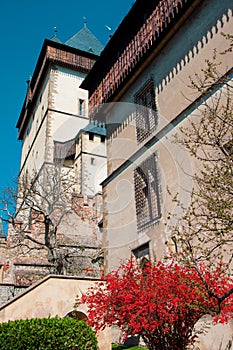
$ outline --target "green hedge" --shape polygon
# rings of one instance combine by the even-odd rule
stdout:
[[[0,350],[55,350],[60,349],[65,350],[69,349],[70,350],[97,350],[97,342],[95,334],[89,325],[84,321],[77,321],[71,318],[54,318],[32,319],[25,320],[11,321],[0,324]]]

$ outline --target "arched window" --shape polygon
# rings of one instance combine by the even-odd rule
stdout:
[[[84,320],[84,322],[87,318],[86,314],[83,312],[74,310],[70,312],[64,317],[74,318],[72,319],[79,320]]]

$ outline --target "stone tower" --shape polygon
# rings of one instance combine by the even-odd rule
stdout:
[[[53,145],[53,141],[64,142],[74,138],[80,129],[84,128],[88,123],[88,92],[79,87],[82,82],[96,61],[103,48],[102,45],[86,26],[86,23],[81,30],[63,44],[56,35],[50,40],[45,40],[43,45],[32,77],[28,82],[28,89],[21,113],[17,124],[19,140],[22,140],[22,149],[20,174],[32,171],[38,172],[44,163],[53,162],[54,154]]]
[[[104,162],[106,157],[105,150],[105,125],[95,125],[89,124],[88,111],[88,91],[81,89],[80,85],[89,72],[101,53],[103,46],[87,27],[86,22],[81,30],[64,43],[55,35],[49,40],[44,41],[32,78],[28,82],[27,94],[17,123],[18,133],[18,139],[22,141],[22,149],[20,171],[20,179],[40,174],[47,168],[47,178],[42,175],[45,192],[51,190],[53,183],[47,185],[44,181],[55,175],[48,175],[51,167],[56,165],[57,160],[62,158],[62,174],[69,169],[74,176],[75,185],[71,197],[70,208],[64,216],[61,201],[53,202],[54,208],[49,216],[47,210],[38,213],[38,206],[31,196],[32,207],[27,205],[26,211],[22,200],[16,204],[19,212],[22,205],[26,215],[20,217],[19,226],[25,228],[18,233],[10,224],[7,241],[6,249],[5,260],[10,261],[11,273],[11,280],[6,282],[12,284],[13,296],[19,288],[30,285],[47,274],[52,273],[85,276],[89,268],[89,274],[98,275],[102,264],[102,237],[100,228],[102,217],[102,197],[99,184],[104,178],[106,173]],[[54,232],[47,246],[45,234],[48,223]],[[2,284],[9,273],[9,269],[7,264],[2,277]],[[26,241],[18,243],[20,235],[27,236]],[[44,250],[37,249],[37,242],[43,245]],[[54,225],[50,223],[55,220],[59,222],[54,231]],[[95,170],[97,166],[102,170],[95,176]],[[53,251],[48,248],[51,244],[55,245]],[[44,196],[46,201],[50,195],[43,195],[40,199]],[[55,256],[57,261],[55,270],[54,260]],[[1,266],[4,267],[5,261],[1,261]],[[19,185],[19,194],[22,190]]]

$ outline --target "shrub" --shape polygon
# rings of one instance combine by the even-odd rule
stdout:
[[[97,342],[96,337],[90,326],[84,321],[77,321],[71,318],[56,318],[31,319],[11,321],[0,324],[0,336],[1,350],[50,350],[61,349],[65,350],[67,349],[72,350],[76,349],[81,350],[97,350]]]
[[[140,334],[148,349],[152,350],[177,349],[181,350],[188,349],[198,335],[194,330],[195,323],[203,316],[207,314],[214,316],[214,321],[223,323],[233,316],[233,294],[228,294],[224,291],[233,291],[233,279],[223,276],[220,270],[210,270],[206,265],[199,265],[205,279],[211,282],[212,289],[210,293],[197,270],[191,267],[179,265],[172,257],[168,260],[160,261],[154,264],[146,263],[143,269],[131,260],[120,266],[117,270],[110,273],[106,276],[105,280],[92,287],[82,296],[81,300],[77,300],[77,304],[85,303],[88,307],[88,322],[96,331],[101,330],[108,326],[116,325],[124,332],[125,337]],[[222,302],[219,311],[219,300],[214,295],[228,295]]]

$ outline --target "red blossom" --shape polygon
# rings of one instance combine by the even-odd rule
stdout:
[[[221,312],[218,316],[218,300],[210,294],[196,270],[192,268],[178,265],[174,260],[167,262],[160,261],[155,266],[148,264],[142,271],[131,259],[128,262],[120,266],[118,270],[107,275],[105,281],[90,289],[82,298],[81,303],[86,303],[89,309],[88,322],[97,331],[112,325],[117,325],[127,334],[133,335],[140,333],[149,349],[162,349],[186,349],[188,345],[194,342],[195,338],[193,331],[195,323],[205,314],[215,315],[218,322],[224,322],[233,314],[233,298],[232,294],[224,300],[221,306]],[[221,294],[233,287],[233,281],[221,275],[220,270],[212,272],[202,265],[202,272],[206,280],[211,281],[211,287],[215,293]]]

